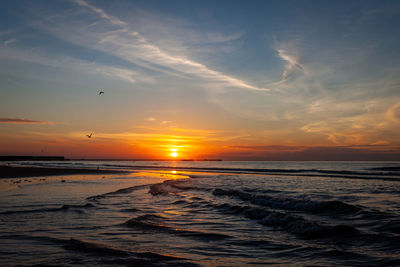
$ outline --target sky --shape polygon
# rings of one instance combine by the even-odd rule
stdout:
[[[0,2],[0,155],[64,156],[70,158],[167,159],[175,157],[180,159],[269,160],[400,160],[400,1],[240,1],[234,0],[204,1],[169,0],[123,1],[72,0],[40,1],[7,1]]]

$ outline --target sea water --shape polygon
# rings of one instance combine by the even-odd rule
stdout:
[[[104,175],[82,175],[2,179],[0,185],[0,266],[28,266],[33,265],[64,266],[254,266],[267,264],[289,266],[400,266],[400,162],[236,162],[214,161],[209,162],[121,161],[61,161],[57,162],[17,162],[17,164],[33,166],[112,169],[132,171],[128,174]]]

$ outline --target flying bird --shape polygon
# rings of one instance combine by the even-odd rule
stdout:
[[[91,138],[93,133],[89,134],[91,135],[85,135],[89,138]]]
[[[104,94],[104,91],[100,91],[99,94],[99,95]]]

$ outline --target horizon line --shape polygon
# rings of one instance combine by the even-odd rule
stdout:
[[[362,159],[364,160],[356,159],[339,160],[331,159],[280,159],[223,159],[219,158],[189,159],[158,159],[136,158],[103,158],[87,157],[89,158],[81,157],[74,157],[68,158],[64,156],[32,156],[24,155],[20,156],[16,155],[0,155],[0,162],[5,161],[41,161],[39,160],[48,161],[172,161],[176,162],[195,161],[251,161],[290,162],[354,162],[400,162],[400,160],[382,159]]]

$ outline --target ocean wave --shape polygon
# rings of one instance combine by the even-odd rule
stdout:
[[[316,222],[308,221],[303,218],[286,214],[273,212],[261,219],[261,224],[280,228],[286,231],[299,236],[306,239],[331,238],[351,238],[355,236],[361,233],[355,228],[349,225],[345,225],[341,224],[337,225],[323,225]]]
[[[150,230],[157,230],[168,229],[169,227],[161,223],[162,217],[157,215],[151,214],[145,214],[147,215],[143,215],[130,219],[124,223],[126,224],[125,225],[129,227],[138,227]]]
[[[131,255],[132,254],[128,252],[120,249],[113,248],[113,247],[98,243],[91,242],[79,240],[77,239],[71,238],[63,247],[68,250],[73,250],[95,254],[100,256],[109,255],[122,257],[126,257]]]
[[[16,214],[31,213],[38,213],[51,212],[70,211],[75,211],[80,213],[81,209],[92,208],[96,206],[90,203],[85,203],[87,204],[77,205],[62,205],[61,207],[53,208],[45,208],[26,210],[12,210],[0,212],[0,215]]]
[[[169,226],[163,223],[163,217],[157,215],[151,214],[145,214],[147,215],[142,215],[131,219],[125,222],[125,225],[131,228],[139,228],[150,231],[155,231],[167,233],[181,236],[194,238],[199,239],[205,241],[226,239],[227,238],[231,238],[231,236],[219,233],[208,232],[195,230],[181,229],[174,227]]]
[[[337,243],[343,244],[351,240],[353,245],[357,244],[360,246],[373,246],[382,251],[393,251],[393,247],[399,250],[400,235],[386,234],[383,231],[376,233],[370,231],[364,232],[352,225],[340,224],[334,224],[318,221],[309,220],[297,215],[294,215],[258,207],[250,206],[231,205],[227,203],[221,204],[209,204],[208,206],[228,214],[234,214],[242,216],[251,220],[254,220],[263,225],[292,234],[302,239],[307,240],[328,239]]]
[[[230,243],[230,244],[235,245],[246,247],[256,247],[260,248],[267,249],[270,251],[277,251],[288,250],[297,248],[297,246],[284,243],[280,243],[274,242],[270,240],[260,239],[249,239],[245,240],[235,240],[231,242]]]
[[[372,255],[360,253],[357,250],[353,251],[348,251],[344,249],[337,248],[331,249],[323,249],[314,250],[311,257],[316,257],[324,259],[325,258],[331,259],[337,262],[341,266],[399,266],[400,260],[391,257],[385,256],[387,257],[382,257],[378,255]]]
[[[171,204],[173,205],[188,204],[189,202],[185,200],[178,200],[176,201],[175,201]]]
[[[337,200],[321,201],[315,200],[299,199],[284,197],[279,197],[271,196],[263,194],[253,194],[245,192],[238,190],[226,190],[217,188],[213,192],[214,195],[219,196],[226,196],[235,197],[240,199],[244,201],[249,201],[250,203],[268,207],[277,209],[281,209],[299,211],[308,212],[316,214],[327,215],[338,215],[343,214],[343,215],[356,213],[361,211],[363,209],[361,207],[350,204]]]
[[[133,208],[128,208],[124,209],[120,209],[119,211],[123,212],[132,213],[140,211],[139,209]]]
[[[91,266],[116,265],[131,266],[198,266],[198,265],[185,258],[172,255],[161,254],[151,251],[132,251],[112,245],[96,241],[92,241],[74,238],[66,239],[47,236],[34,236],[21,234],[15,235],[6,235],[2,238],[8,239],[21,240],[22,243],[25,240],[35,240],[47,244],[55,244],[59,245],[66,250],[86,254],[93,257],[84,259],[84,266]],[[53,265],[51,261],[47,264],[43,264],[31,265],[33,266],[59,266],[60,262],[56,259]],[[70,257],[66,256],[63,263],[69,266],[68,261],[75,256]],[[77,263],[71,262],[73,266]],[[25,262],[23,265],[28,266]],[[13,266],[15,264],[9,264]]]
[[[170,255],[166,255],[148,251],[144,252],[133,252],[118,248],[108,245],[97,242],[87,241],[71,238],[62,246],[67,250],[71,250],[79,252],[101,257],[102,258],[98,259],[105,263],[112,264],[120,264],[132,266],[174,266],[178,265],[183,266],[196,266],[198,265],[189,262],[184,258]],[[112,259],[108,257],[113,257]]]
[[[374,226],[373,230],[381,232],[391,233],[400,236],[400,220],[398,219],[395,219],[385,222],[383,225],[375,227]]]
[[[150,188],[149,193],[153,195],[167,194],[183,192],[181,191],[183,190],[179,188],[167,183],[158,183],[160,184],[155,184],[150,186]]]
[[[307,220],[301,217],[267,209],[248,206],[237,206],[239,205],[232,206],[226,203],[213,206],[218,209],[227,210],[232,213],[241,214],[250,219],[256,220],[263,225],[276,228],[296,235],[304,239],[336,238],[351,238],[360,234],[359,230],[352,226],[340,224],[336,225],[329,225]]]
[[[153,195],[165,194],[174,193],[178,193],[186,190],[190,190],[194,188],[191,186],[185,185],[184,182],[188,180],[186,179],[182,179],[180,180],[167,180],[162,183],[154,184],[153,183],[150,187],[149,193]]]

